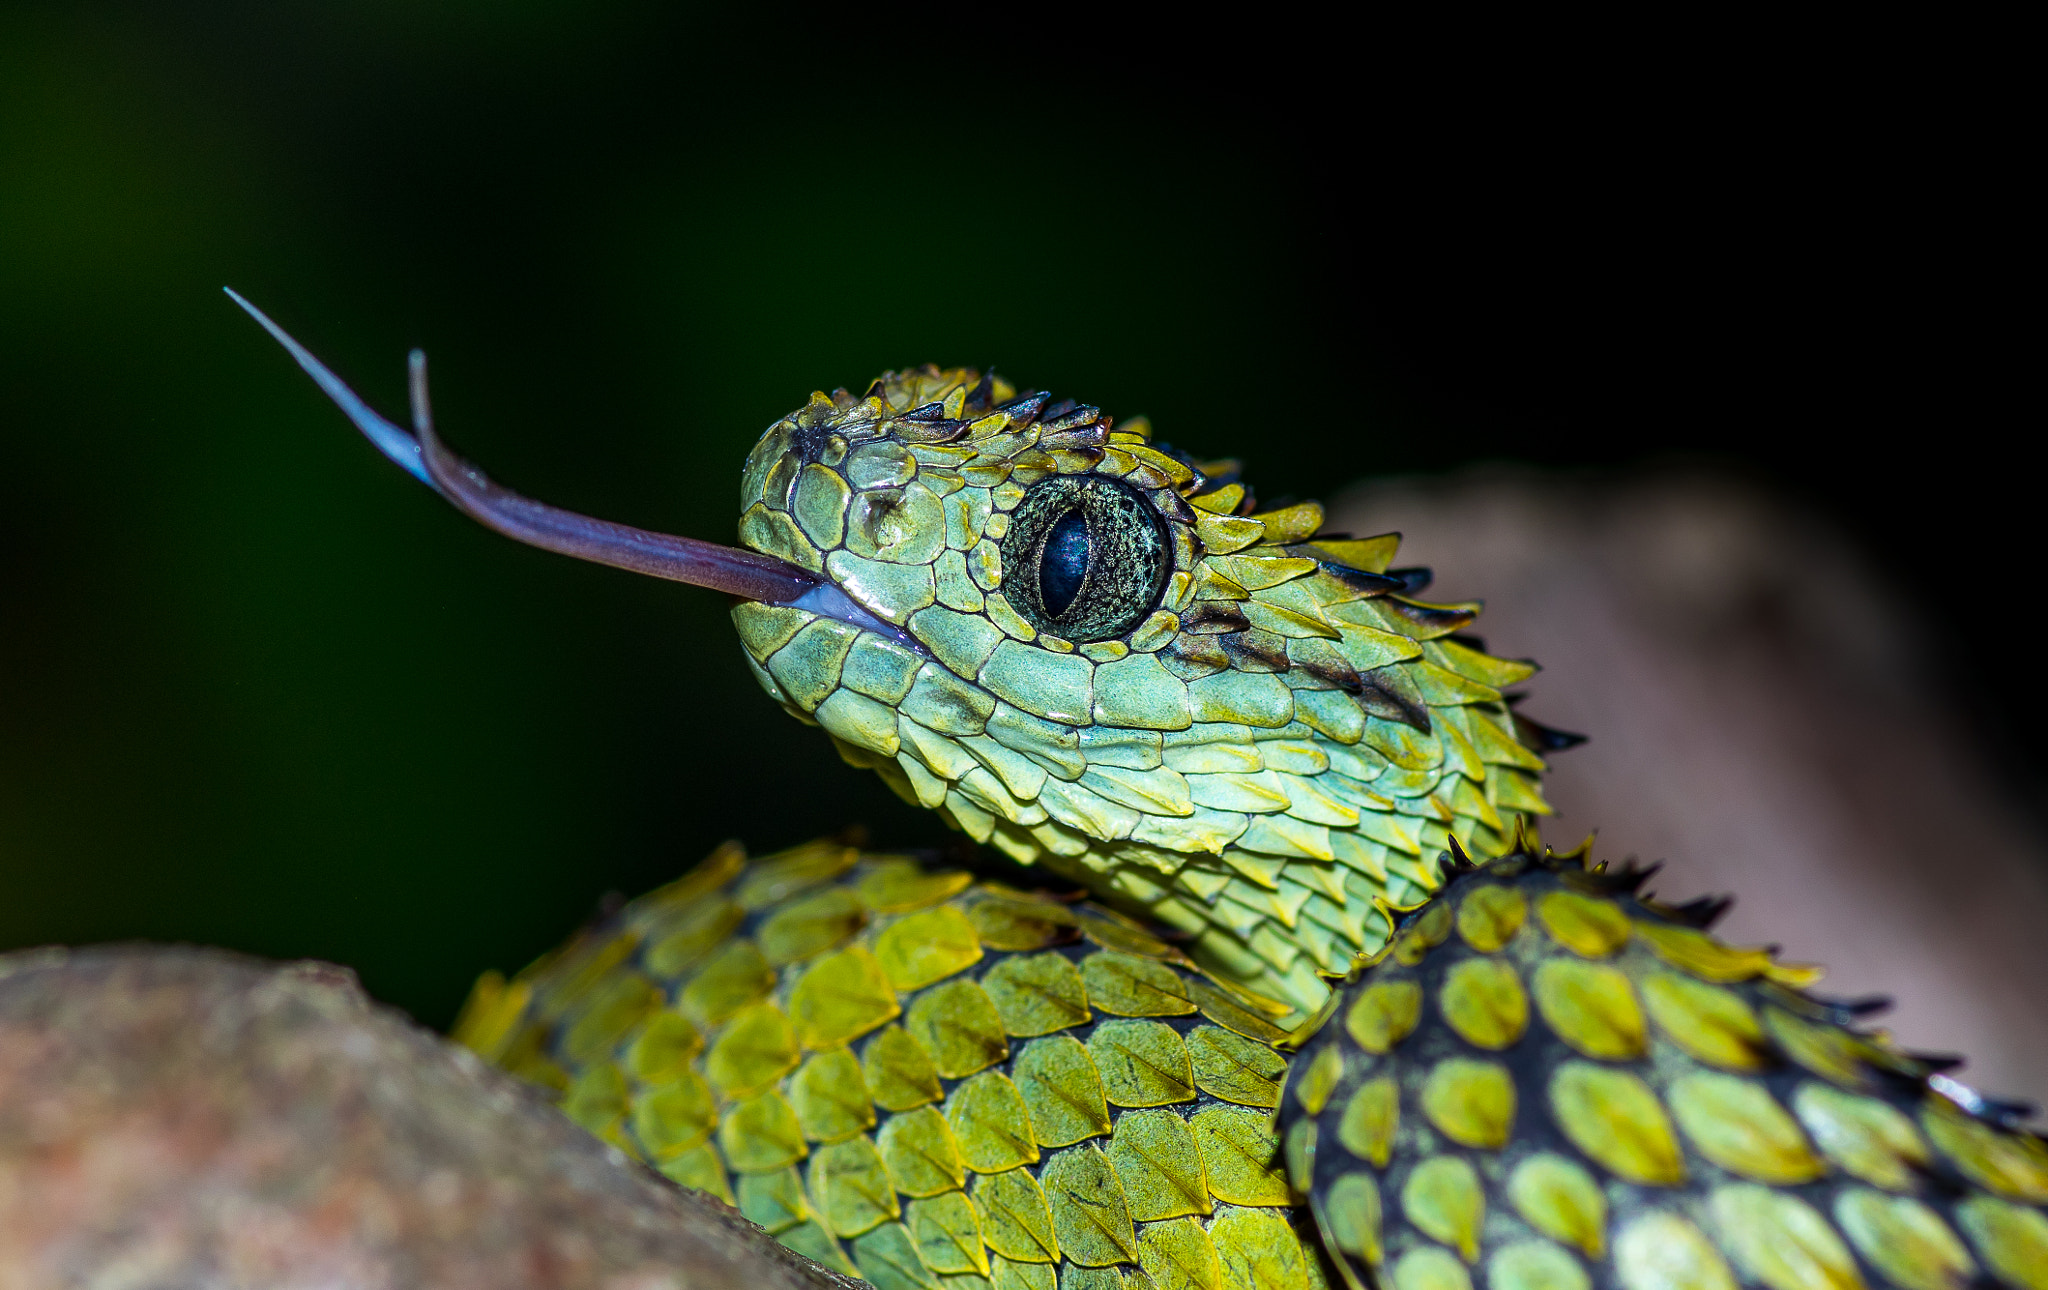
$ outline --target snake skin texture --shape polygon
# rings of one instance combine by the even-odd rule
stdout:
[[[1092,407],[1014,392],[970,370],[928,368],[880,377],[864,397],[822,394],[765,433],[744,468],[742,543],[827,576],[900,637],[794,607],[740,603],[733,618],[762,687],[798,719],[824,728],[848,763],[874,769],[900,797],[933,810],[976,841],[1087,887],[1100,899],[1178,932],[1204,967],[1308,1012],[1328,993],[1322,978],[1383,941],[1390,926],[1379,905],[1410,905],[1435,888],[1435,857],[1454,835],[1482,855],[1501,852],[1518,818],[1548,812],[1536,776],[1543,768],[1501,692],[1535,672],[1534,664],[1493,658],[1460,633],[1479,605],[1432,605],[1398,593],[1385,576],[1399,535],[1357,540],[1320,533],[1324,513],[1313,501],[1259,512],[1231,462],[1197,463],[1156,444],[1143,418],[1116,424]],[[1005,592],[1035,572],[1004,567],[1011,518],[1033,485],[1063,477],[1115,481],[1157,515],[1171,563],[1157,606],[1122,637],[1076,644],[1033,628]]]
[[[1353,973],[1290,1068],[1282,1121],[1293,1184],[1310,1196],[1324,1238],[1350,1284],[1408,1290],[1469,1290],[1482,1275],[1490,1290],[1830,1288],[1891,1285],[1904,1290],[1957,1290],[1970,1285],[2048,1286],[2048,1151],[2039,1139],[2003,1127],[2004,1111],[1940,1077],[1941,1066],[1851,1027],[1860,1009],[1807,994],[1819,970],[1776,962],[1767,950],[1730,947],[1700,929],[1719,902],[1674,908],[1635,894],[1646,874],[1525,851],[1458,874],[1441,896],[1407,918],[1391,944]]]
[[[690,875],[635,902],[511,983],[489,978],[472,999],[457,1034],[481,1054],[558,1093],[573,1119],[678,1181],[719,1195],[800,1252],[887,1290],[1054,1290],[1054,1286],[1117,1290],[1129,1274],[1165,1290],[1219,1290],[1228,1285],[1319,1290],[1326,1284],[1279,1167],[1271,1120],[1285,1067],[1276,1005],[1218,984],[1168,944],[1109,911],[1008,890],[959,872],[823,841],[747,864],[738,846],[724,847]]]
[[[480,979],[456,1038],[559,1095],[569,1116],[674,1179],[723,1197],[799,1251],[887,1290],[1863,1290],[2048,1290],[2048,1150],[2015,1109],[1982,1098],[1860,1023],[1871,1008],[1809,994],[1820,972],[1717,941],[1706,929],[1724,902],[1662,903],[1640,892],[1643,876],[1540,847],[1542,754],[1570,741],[1516,714],[1508,691],[1536,671],[1463,635],[1480,607],[1418,601],[1426,572],[1390,570],[1399,537],[1327,535],[1314,502],[1259,509],[1230,462],[1198,462],[1155,442],[1148,427],[960,369],[926,368],[813,398],[763,435],[742,475],[742,543],[824,577],[839,599],[737,604],[732,615],[752,670],[769,696],[840,751],[1028,877],[1007,887],[976,870],[824,840],[749,863],[735,844],[515,976]]]

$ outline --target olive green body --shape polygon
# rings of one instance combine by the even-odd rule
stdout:
[[[1593,1290],[1733,1290],[1739,1284],[1782,1290],[1957,1290],[1972,1285],[2048,1288],[2048,1150],[2038,1138],[2003,1128],[1997,1106],[1968,1109],[1943,1093],[1935,1067],[1849,1025],[1853,1010],[1805,994],[1818,969],[1776,963],[1766,950],[1731,948],[1698,928],[1704,912],[1635,898],[1642,873],[1589,871],[1579,859],[1520,854],[1463,874],[1403,925],[1388,949],[1353,975],[1293,1061],[1281,1117],[1292,1174],[1353,1285],[1408,1290]]]
[[[827,580],[858,613],[824,600],[735,606],[739,640],[765,693],[890,787],[1047,883],[1085,889],[1094,905],[1013,891],[972,875],[822,841],[750,864],[733,846],[508,981],[487,973],[457,1029],[463,1043],[559,1094],[574,1119],[680,1182],[722,1196],[797,1250],[888,1290],[1119,1290],[1325,1290],[1332,1280],[1396,1290],[2048,1289],[2048,1150],[2003,1113],[1802,991],[1819,973],[1720,944],[1702,930],[1708,911],[1636,899],[1638,879],[1533,852],[1543,753],[1569,744],[1509,707],[1534,664],[1495,657],[1464,633],[1480,606],[1413,600],[1427,576],[1389,573],[1399,537],[1327,535],[1314,502],[1260,511],[1230,462],[1197,463],[1087,406],[1026,396],[971,371],[924,368],[814,398],[766,432],[743,472],[741,542]],[[1047,534],[1068,515],[1087,519],[1093,562],[1070,607],[1044,601]],[[1446,864],[1466,853],[1506,857],[1476,875]]]
[[[681,1183],[719,1195],[803,1254],[889,1290],[970,1284],[1013,1290],[1119,1286],[1126,1276],[1148,1277],[1164,1290],[1321,1290],[1325,1283],[1278,1164],[1271,1122],[1284,1070],[1276,1006],[1217,984],[1166,943],[1108,912],[976,882],[968,875],[822,842],[747,864],[736,846],[721,850],[691,875],[638,901],[509,983],[487,977],[458,1026],[458,1039],[559,1094],[572,1118]]]

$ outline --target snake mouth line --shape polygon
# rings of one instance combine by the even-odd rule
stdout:
[[[530,546],[641,574],[716,590],[747,600],[794,608],[877,633],[925,655],[929,652],[907,632],[880,619],[830,581],[793,564],[762,553],[633,527],[550,506],[504,487],[444,445],[433,430],[425,354],[416,348],[409,355],[410,432],[380,415],[314,355],[238,292],[223,290],[276,340],[358,429],[385,456],[471,518],[498,533]]]

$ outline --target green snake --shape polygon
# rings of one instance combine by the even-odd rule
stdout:
[[[497,485],[438,441],[415,353],[412,430],[387,422],[263,315],[237,297],[384,453],[475,519],[529,544],[730,593],[739,644],[767,696],[889,787],[987,849],[982,863],[868,850],[853,834],[751,859],[733,843],[510,978],[484,973],[456,1025],[456,1040],[557,1095],[570,1118],[678,1183],[717,1195],[800,1253],[884,1290],[1681,1290],[2048,1289],[2048,1145],[2021,1125],[2026,1110],[1984,1098],[1860,1022],[1871,1006],[1812,995],[1819,971],[1719,941],[1706,930],[1727,902],[1662,903],[1642,890],[1647,873],[1541,845],[1543,756],[1571,743],[1513,708],[1534,664],[1494,657],[1465,632],[1480,606],[1424,602],[1425,571],[1392,569],[1399,537],[1330,534],[1315,502],[1259,509],[1235,462],[1198,460],[1157,441],[1149,425],[969,369],[919,368],[812,398],[765,432],[741,470],[737,548],[644,532],[547,507]]]

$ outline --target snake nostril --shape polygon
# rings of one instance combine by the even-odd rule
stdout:
[[[1078,507],[1069,511],[1055,523],[1045,542],[1040,563],[1040,599],[1047,613],[1056,618],[1065,613],[1077,597],[1085,579],[1091,553],[1090,535],[1084,513]]]

